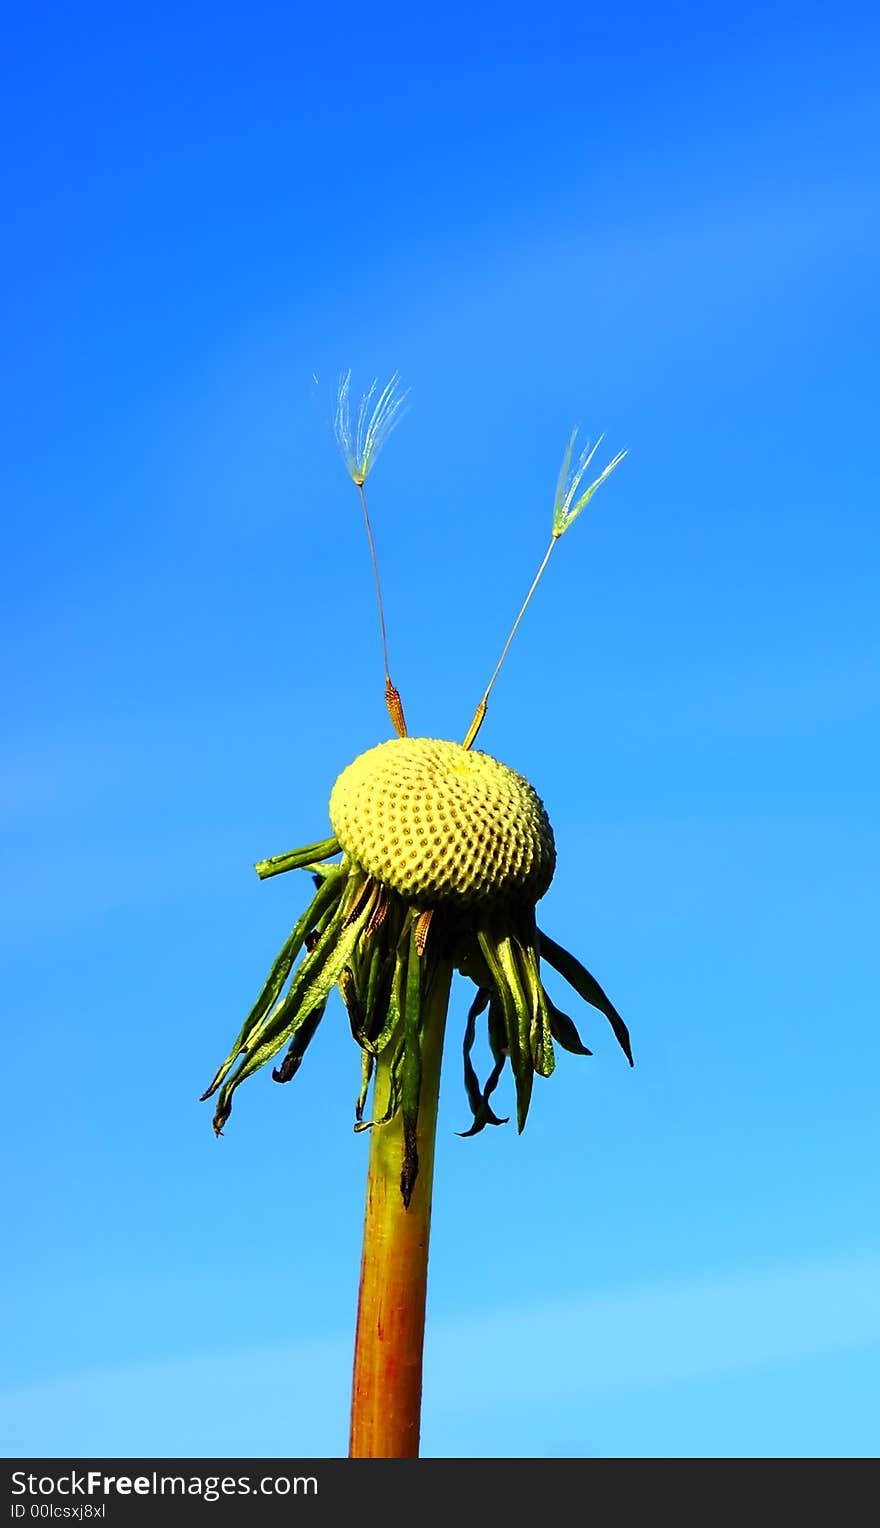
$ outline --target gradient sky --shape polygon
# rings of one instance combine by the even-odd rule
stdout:
[[[89,3],[18,9],[3,65],[4,289],[2,918],[8,1248],[2,1265],[3,1452],[30,1456],[330,1456],[344,1452],[367,1141],[350,1130],[360,1065],[338,1000],[290,1088],[260,1076],[242,1089],[222,1143],[198,1101],[303,901],[306,881],[256,882],[253,860],[325,836],[330,784],[352,756],[388,736],[371,578],[356,499],[327,430],[336,378],[350,365],[357,389],[400,368],[412,405],[370,479],[394,673],[414,732],[460,738],[546,543],[558,466],[572,425],[631,454],[560,547],[500,679],[479,743],[531,778],[550,810],[560,855],[541,921],[594,970],[630,1023],[637,1065],[630,1073],[600,1015],[578,1012],[592,1060],[563,1055],[518,1140],[509,1126],[469,1140],[458,1050],[468,987],[454,988],[438,1147],[423,1440],[426,1456],[872,1456],[880,1443],[880,1238],[877,1173],[878,659],[877,261],[880,254],[880,27],[874,7],[639,7],[500,10]]]

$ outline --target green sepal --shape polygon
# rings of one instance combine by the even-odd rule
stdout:
[[[514,1067],[517,1099],[517,1129],[520,1134],[525,1126],[531,1097],[534,1074],[532,1035],[533,1022],[531,1003],[524,987],[519,965],[516,956],[516,944],[508,935],[498,939],[499,961],[506,980],[514,1008],[518,1050]],[[514,1064],[514,1054],[511,1050],[511,1060]]]
[[[496,1067],[500,1068],[509,1057],[509,1048],[503,1008],[497,995],[493,995],[489,1008],[488,1017],[488,1035],[490,1047]]]
[[[360,1044],[363,1033],[363,1014],[360,999],[358,995],[356,979],[351,965],[345,965],[337,978],[337,984],[346,1009],[353,1038]]]
[[[348,868],[347,863],[344,859],[341,863],[319,863],[313,862],[300,868],[308,869],[317,885],[327,878],[331,876],[342,868]]]
[[[616,1038],[632,1067],[634,1063],[629,1033],[625,1023],[596,980],[578,960],[544,933],[539,931],[539,953],[574,989],[586,1002],[600,1011],[608,1018]]]
[[[348,1014],[353,1037],[362,1050],[375,1054],[375,1049],[369,1037],[371,1001],[375,1001],[376,976],[381,963],[382,953],[378,943],[370,943],[366,935],[358,945],[351,966],[344,969],[339,982],[340,989]],[[346,980],[347,972],[351,980]]]
[[[402,1036],[398,1043],[389,1068],[389,1097],[385,1112],[380,1118],[368,1121],[359,1120],[354,1127],[356,1133],[369,1129],[377,1128],[390,1122],[400,1106],[401,1092],[401,1075],[404,1058],[405,1046]]]
[[[405,1008],[408,967],[408,938],[401,937],[395,950],[393,966],[388,991],[387,1011],[383,1027],[373,1042],[378,1055],[384,1049],[403,1020]]]
[[[368,1121],[361,1119],[367,1091],[363,1087],[358,1102],[360,1110],[354,1128],[356,1132],[377,1127],[388,1123],[398,1110],[401,1098],[401,1077],[406,1048],[405,1036],[402,1032],[406,996],[409,942],[409,929],[399,938],[394,953],[394,966],[389,989],[389,1001],[387,1022],[384,1029],[373,1044],[373,1048],[378,1055],[397,1036],[394,1053],[389,1064],[389,1095],[385,1112],[380,1118]]]
[[[366,1049],[361,1050],[361,1088],[355,1106],[356,1121],[359,1126],[362,1122],[364,1110],[374,1067],[374,1061],[372,1053]]]
[[[488,1007],[492,994],[487,988],[478,988],[477,993],[471,1004],[467,1018],[463,1042],[464,1084],[471,1112],[476,1120],[482,1106],[483,1094],[471,1058],[471,1053],[476,1033],[476,1018]]]
[[[417,918],[413,915],[409,928],[403,1017],[404,1021],[404,1037],[407,1053],[404,1069],[402,1101],[403,1112],[417,1116],[421,1079],[421,1014],[422,980],[421,963],[416,944],[416,932]]]
[[[394,1035],[400,1023],[402,1010],[399,999],[399,988],[393,979],[388,988],[387,1011],[386,1021],[382,1029],[371,1043],[376,1057],[382,1053]]]
[[[402,1073],[405,1057],[405,1046],[402,1038],[398,1044],[391,1062],[389,1096],[385,1111],[380,1118],[373,1122],[375,1126],[382,1126],[390,1122],[400,1108],[402,1085]]]
[[[348,963],[367,916],[367,908],[363,907],[353,922],[340,908],[327,925],[319,941],[294,974],[289,992],[265,1018],[238,1069],[224,1084],[220,1092],[214,1118],[214,1130],[219,1134],[230,1113],[232,1097],[236,1088],[275,1055],[319,1005],[325,1004],[332,988],[344,966]]]
[[[517,1103],[517,1129],[520,1134],[526,1121],[531,1096],[534,1073],[530,1048],[530,1034],[531,1018],[528,1000],[523,990],[510,939],[506,936],[498,936],[484,929],[480,929],[477,937],[503,1009],[509,1054],[515,1083]]]
[[[397,950],[402,920],[401,905],[390,907],[380,936],[369,943],[370,957],[364,997],[364,1032],[358,1043],[378,1056],[389,1042],[400,1019],[403,1007],[403,986],[405,979],[405,964],[398,970]]]
[[[323,841],[296,849],[284,854],[273,856],[255,864],[256,873],[263,880],[296,868],[304,868],[328,859],[340,851],[340,841],[335,836]]]
[[[248,1015],[228,1056],[216,1073],[209,1087],[201,1097],[202,1102],[216,1091],[239,1056],[247,1049],[248,1043],[277,999],[290,973],[297,955],[312,930],[318,926],[339,900],[344,890],[345,877],[341,875],[341,867],[336,867],[334,876],[327,879],[319,886],[310,904],[295,926],[276,959],[260,993]]]
[[[516,946],[517,959],[525,980],[525,986],[531,1003],[532,1017],[530,1036],[530,1049],[533,1065],[537,1074],[545,1078],[551,1076],[555,1068],[555,1059],[548,1001],[540,978],[538,957],[533,944]]]
[[[474,1041],[477,1017],[490,1005],[490,1023],[492,1003],[497,1004],[488,989],[480,987],[469,1011],[463,1044],[465,1087],[474,1121],[470,1129],[457,1133],[465,1139],[481,1132],[487,1125],[501,1126],[509,1121],[505,1118],[498,1118],[487,1101],[497,1084],[507,1058],[506,1049],[501,1049],[500,1054],[495,1054],[495,1064],[484,1089],[480,1088],[477,1076],[470,1055]]]
[[[567,1051],[573,1054],[592,1056],[592,1051],[583,1044],[576,1026],[569,1016],[559,1009],[544,993],[549,1008],[551,1032],[555,1041]]]
[[[312,1012],[295,1033],[279,1067],[273,1068],[271,1076],[275,1082],[284,1083],[291,1081],[299,1069],[309,1044],[315,1033],[323,1016],[327,1004],[322,1004]]]
[[[381,939],[375,939],[368,944],[368,962],[363,994],[363,1034],[359,1044],[375,1051],[372,1031],[376,1022],[377,1004],[380,1000],[383,984],[383,975],[387,974],[389,963]]]
[[[404,1043],[401,1095],[401,1108],[403,1119],[404,1149],[400,1185],[404,1206],[408,1208],[418,1172],[417,1130],[422,1069],[421,1035],[422,1013],[422,966],[416,942],[417,916],[414,910],[410,917],[403,1019]]]

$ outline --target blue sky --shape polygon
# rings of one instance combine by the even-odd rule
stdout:
[[[867,7],[742,7],[725,17],[685,7],[501,14],[453,6],[440,13],[157,5],[20,11],[4,66],[6,370],[4,433],[2,917],[10,1247],[2,1269],[4,1451],[24,1455],[335,1455],[343,1452],[367,1142],[350,1131],[359,1064],[340,1008],[332,1006],[295,1084],[248,1083],[220,1145],[198,1099],[304,896],[294,876],[258,885],[252,861],[325,835],[331,782],[354,755],[387,736],[372,586],[356,501],[327,430],[336,377],[351,365],[356,388],[400,368],[412,405],[370,480],[395,676],[414,732],[460,738],[546,543],[558,464],[573,424],[631,454],[559,549],[500,679],[479,743],[531,778],[549,808],[560,856],[542,922],[603,981],[630,1023],[637,1065],[630,1073],[598,1018],[583,1017],[591,1061],[564,1056],[518,1140],[508,1128],[468,1140],[458,1049],[468,991],[454,996],[438,1150],[422,1451],[439,1456],[866,1456],[880,1443],[877,1140],[878,665],[876,396],[880,25]]]

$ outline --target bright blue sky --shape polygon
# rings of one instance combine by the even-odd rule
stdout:
[[[413,404],[371,479],[395,677],[414,732],[460,737],[547,539],[557,466],[573,423],[632,454],[559,550],[499,684],[480,743],[534,781],[556,826],[560,863],[542,921],[592,967],[630,1021],[638,1066],[630,1073],[599,1016],[583,1019],[592,1061],[563,1056],[518,1141],[509,1127],[469,1140],[457,1045],[468,997],[459,984],[441,1106],[423,1444],[425,1455],[866,1455],[880,1445],[880,1236],[876,1169],[878,800],[878,331],[880,27],[872,8],[766,7],[524,11],[331,8],[323,18],[279,5],[84,6],[20,11],[1,97],[6,158],[4,500],[3,994],[8,1026],[4,1139],[12,1160],[1,1302],[8,1359],[0,1412],[8,1455],[334,1455],[344,1451],[366,1144],[350,1130],[359,1061],[336,1004],[293,1086],[250,1082],[220,1145],[198,1101],[307,889],[290,876],[259,886],[253,860],[324,835],[331,782],[352,756],[387,736],[371,581],[356,500],[326,431],[334,379],[351,365],[357,387],[400,367]]]

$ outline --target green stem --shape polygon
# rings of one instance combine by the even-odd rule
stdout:
[[[336,837],[332,838],[279,855],[271,857],[257,863],[254,867],[259,877],[263,880],[296,868],[310,868],[314,862],[323,862],[339,852],[340,845]]]
[[[400,1183],[405,1157],[403,1112],[399,1111],[387,1124],[372,1130],[354,1364],[349,1458],[418,1458],[425,1312],[435,1138],[443,1041],[452,967],[445,961],[435,966],[424,1009],[417,1147],[419,1170],[408,1207],[404,1206]],[[389,1099],[391,1046],[377,1058],[375,1103],[376,1117],[380,1117]]]

